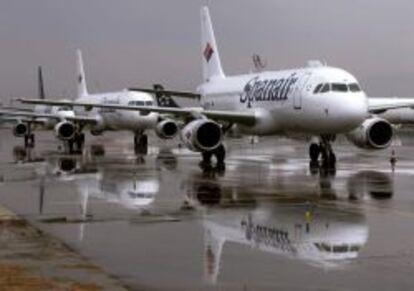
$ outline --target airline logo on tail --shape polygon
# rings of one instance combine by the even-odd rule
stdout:
[[[204,50],[204,54],[203,52],[205,58],[207,62],[209,62],[214,52],[214,51],[210,44],[208,42]]]
[[[78,83],[82,83],[83,79],[82,75],[80,74],[78,77]]]

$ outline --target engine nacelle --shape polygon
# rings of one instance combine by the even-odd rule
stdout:
[[[73,139],[76,131],[75,125],[73,123],[66,121],[62,121],[57,124],[56,125],[54,129],[55,133],[56,136],[61,140],[69,140]]]
[[[14,126],[13,131],[14,136],[19,137],[23,137],[28,131],[28,127],[25,123],[19,122]]]
[[[221,145],[223,136],[222,130],[220,125],[213,121],[204,119],[199,119],[193,121],[189,123],[182,129],[181,134],[181,139],[186,146],[191,150],[201,152],[206,151],[210,151],[215,149]]]
[[[99,114],[95,116],[96,122],[96,123],[92,128],[91,126],[90,133],[94,136],[98,136],[102,135],[105,129],[105,126],[104,121],[101,115]]]
[[[174,138],[177,134],[179,129],[177,123],[174,121],[170,119],[166,119],[161,121],[156,125],[155,132],[159,138],[165,139],[169,139]]]
[[[381,118],[373,117],[366,120],[357,128],[353,130],[346,135],[349,141],[361,148],[372,149],[382,149],[386,148],[391,144],[393,136],[393,128],[391,124],[387,121]]]

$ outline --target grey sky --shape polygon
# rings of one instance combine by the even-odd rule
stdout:
[[[319,59],[327,61],[331,65],[341,67],[355,74],[369,95],[383,95],[414,96],[414,1],[393,1],[309,0],[303,1],[279,0],[223,0],[219,1],[181,0],[35,0],[0,0],[0,87],[2,96],[36,96],[36,65],[44,66],[47,95],[58,96],[75,94],[75,49],[82,48],[84,55],[89,91],[115,90],[134,85],[149,86],[154,82],[161,82],[172,88],[192,91],[201,79],[199,36],[199,9],[201,5],[209,3],[225,72],[231,74],[246,72],[251,68],[251,55],[255,52],[261,54],[267,61],[269,70],[302,66],[309,59]]]

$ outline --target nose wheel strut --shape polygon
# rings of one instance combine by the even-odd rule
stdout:
[[[335,168],[336,164],[336,156],[332,148],[331,141],[333,140],[330,138],[321,138],[320,142],[318,143],[314,143],[316,142],[311,143],[309,147],[309,156],[312,164],[314,164],[318,163],[319,156],[321,159],[321,165],[325,168]]]

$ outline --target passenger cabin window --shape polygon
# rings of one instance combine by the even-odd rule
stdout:
[[[68,111],[73,110],[68,106],[60,106],[62,107],[58,107],[58,111]]]
[[[341,92],[347,92],[348,90],[348,86],[346,84],[340,83],[332,83],[332,91]]]
[[[127,104],[129,105],[134,106],[145,106],[145,102],[143,101],[131,101]]]
[[[153,102],[151,101],[146,101],[145,104],[147,106],[152,106],[153,104]]]
[[[352,92],[360,92],[361,90],[358,84],[356,83],[353,83],[349,84],[349,90]]]

